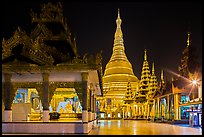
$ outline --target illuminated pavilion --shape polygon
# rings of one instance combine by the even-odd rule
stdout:
[[[102,58],[101,53],[97,53],[96,56],[87,54],[82,57],[77,54],[76,39],[71,34],[70,29],[67,25],[66,20],[63,15],[63,9],[61,3],[54,5],[50,3],[42,5],[40,14],[31,11],[32,27],[31,33],[29,35],[18,27],[11,38],[6,40],[3,37],[2,46],[2,133],[87,133],[92,129],[96,119],[96,97],[102,94],[101,90],[102,72]]]
[[[157,91],[153,98],[154,100],[153,107],[154,113],[153,117],[157,119],[167,121],[171,121],[171,123],[183,123],[188,124],[191,126],[201,126],[202,124],[202,78],[201,74],[199,70],[199,66],[193,58],[193,56],[191,46],[190,32],[188,32],[187,35],[187,40],[185,49],[183,50],[180,64],[178,68],[178,73],[176,76],[172,77],[172,81],[166,81],[166,83],[163,79],[161,83],[160,82],[160,87]],[[162,72],[162,78],[163,76],[163,70]]]

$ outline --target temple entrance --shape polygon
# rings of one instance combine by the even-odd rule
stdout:
[[[54,92],[54,94],[51,100],[50,106],[49,107],[50,113],[54,113],[56,112],[60,114],[59,120],[60,119],[74,118],[81,119],[82,117],[82,105],[80,100],[75,89],[76,88],[57,88]]]
[[[43,110],[41,100],[39,98],[38,91],[34,88],[18,88],[15,95],[12,106],[12,117],[13,121],[28,121],[33,120],[33,121],[37,120],[41,120],[42,118],[42,112]]]

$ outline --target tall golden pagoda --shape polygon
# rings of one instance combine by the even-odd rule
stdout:
[[[125,53],[125,50],[123,38],[123,34],[121,29],[121,25],[122,21],[120,17],[120,13],[118,8],[118,16],[116,21],[117,27],[114,38],[113,52],[111,57],[109,61],[106,66],[105,71],[103,78],[103,89],[104,97],[110,101],[108,102],[120,103],[121,101],[122,103],[128,88],[127,87],[128,85],[132,87],[131,88],[132,93],[135,93],[138,88],[138,84],[139,80],[138,79],[134,74],[132,68],[132,66],[128,60]]]

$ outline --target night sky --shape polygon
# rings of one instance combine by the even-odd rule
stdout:
[[[144,53],[144,49],[147,49],[148,61],[151,69],[152,63],[154,61],[157,78],[160,81],[160,73],[161,69],[165,68],[178,73],[178,66],[180,62],[182,52],[186,46],[187,31],[191,31],[191,46],[195,47],[199,58],[199,62],[202,63],[202,27],[201,23],[202,14],[201,16],[202,2],[124,2],[107,2],[87,2],[71,2],[61,1],[63,5],[64,15],[67,18],[72,34],[76,34],[77,38],[77,43],[78,53],[82,56],[86,53],[95,54],[103,50],[103,70],[110,59],[112,52],[115,30],[116,32],[116,23],[118,8],[120,8],[120,16],[122,20],[122,24],[121,24],[123,35],[126,56],[132,65],[134,73],[140,80]],[[21,1],[10,1],[4,0],[2,7],[3,8],[2,29],[2,36],[6,39],[10,38],[15,30],[19,26],[29,34],[31,24],[30,11],[31,7],[36,12],[40,7],[40,3],[44,3],[44,1],[34,1],[27,0]]]

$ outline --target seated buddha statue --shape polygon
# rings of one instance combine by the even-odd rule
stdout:
[[[65,108],[66,108],[66,112],[68,113],[72,113],[73,112],[73,108],[69,100],[68,102]]]

